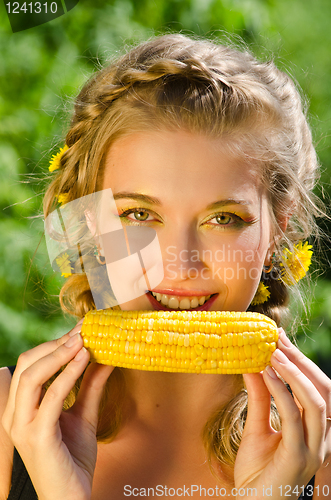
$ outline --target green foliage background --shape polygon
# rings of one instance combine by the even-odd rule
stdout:
[[[318,193],[330,192],[331,157],[329,133],[331,125],[331,53],[331,2],[326,0],[204,0],[81,0],[68,14],[46,24],[13,34],[6,14],[4,3],[0,3],[0,206],[0,366],[15,364],[19,354],[43,341],[62,335],[75,323],[71,318],[64,318],[60,310],[57,296],[63,279],[53,273],[46,254],[41,213],[42,193],[48,178],[48,162],[51,155],[63,142],[73,97],[89,75],[110,56],[120,50],[123,45],[171,30],[215,37],[242,37],[256,54],[264,58],[274,58],[279,67],[289,72],[298,81],[303,93],[310,100],[310,120],[322,166],[322,185]],[[331,337],[331,286],[327,248],[324,252],[324,274],[316,269],[312,276],[318,277],[308,309],[309,321],[305,319],[303,327],[299,328],[298,339],[301,349],[330,375]],[[330,226],[325,222],[322,227],[327,233]]]

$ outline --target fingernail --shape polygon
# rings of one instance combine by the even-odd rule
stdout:
[[[273,352],[272,356],[273,356],[277,359],[275,360],[281,363],[284,364],[288,362],[288,358],[286,356],[280,349],[277,349]]]
[[[87,351],[85,347],[83,347],[76,355],[74,358],[75,361],[80,361],[84,356],[86,351]]]
[[[69,337],[71,337],[77,334],[77,331],[78,330],[74,329],[73,330],[69,332]],[[81,331],[78,332],[79,334],[80,332]]]
[[[284,331],[283,333],[279,339],[284,346],[287,347],[292,347],[292,344],[286,335]]]
[[[285,348],[287,347],[280,338],[279,340],[278,338],[277,346],[280,350],[281,349],[285,347]]]
[[[75,333],[75,335],[68,339],[65,343],[64,345],[69,348],[75,345],[81,338],[81,336],[77,333]]]
[[[274,379],[278,379],[278,376],[277,375],[271,366],[267,365],[265,369],[265,370],[270,377]]]

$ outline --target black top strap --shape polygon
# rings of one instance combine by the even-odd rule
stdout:
[[[15,370],[16,366],[16,365],[12,366],[9,366],[7,367],[11,373],[12,376]]]
[[[38,500],[38,497],[24,464],[16,448],[14,448],[13,468],[12,473],[12,479],[10,492],[7,500]]]
[[[38,500],[38,497],[32,483],[28,473],[22,460],[16,448],[14,446],[13,465],[11,483],[11,487],[9,495],[6,500]],[[13,376],[16,366],[7,366]]]
[[[298,500],[312,500],[313,496],[314,488],[315,477],[314,475],[306,486],[303,492],[300,496]]]

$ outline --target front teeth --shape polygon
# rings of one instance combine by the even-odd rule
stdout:
[[[174,296],[169,296],[169,295],[151,292],[154,297],[155,297],[157,301],[170,308],[175,309],[186,309],[195,308],[202,305],[209,299],[211,295],[198,297],[193,297],[192,299],[186,298],[181,299]]]

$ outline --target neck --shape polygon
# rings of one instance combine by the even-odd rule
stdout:
[[[243,386],[242,376],[230,375],[196,374],[191,374],[156,372],[152,372],[136,370],[125,370],[127,393],[126,403],[124,407],[124,415],[126,420],[138,422],[147,428],[156,432],[168,430],[173,436],[174,432],[178,437],[183,436],[188,432],[192,438],[192,432],[201,435],[203,428],[211,414],[220,408],[236,395]]]

